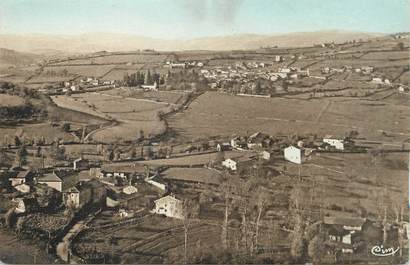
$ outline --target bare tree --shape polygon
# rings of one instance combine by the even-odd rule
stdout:
[[[189,232],[189,230],[192,220],[198,217],[199,213],[199,204],[198,202],[193,200],[185,199],[183,202],[183,217],[184,237],[184,264],[188,264],[187,248]]]
[[[221,238],[223,246],[226,250],[228,247],[228,233],[229,217],[237,197],[238,191],[238,186],[239,180],[236,175],[231,175],[226,171],[225,171],[222,184],[220,186],[220,191],[224,201],[224,221],[223,219]]]
[[[255,224],[255,247],[257,247],[258,246],[259,232],[262,215],[264,212],[266,208],[266,206],[269,202],[270,198],[270,194],[263,186],[259,186],[256,193],[254,193],[256,196],[256,206],[257,212]]]

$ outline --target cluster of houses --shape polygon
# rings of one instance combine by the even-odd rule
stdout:
[[[175,68],[179,68],[183,69],[187,68],[202,67],[204,66],[204,63],[200,61],[195,61],[177,62],[167,61],[164,66],[164,67],[172,69]]]
[[[85,77],[78,80],[66,81],[63,84],[62,92],[75,91],[80,91],[86,88],[93,87],[113,85],[115,84],[115,80],[103,80],[93,77]]]
[[[327,135],[323,137],[322,141],[314,143],[314,145],[305,146],[305,143],[301,140],[294,145],[290,145],[283,149],[284,159],[295,164],[302,164],[317,150],[341,151],[350,150],[354,147],[353,141],[347,137],[336,137],[331,135]],[[272,155],[272,146],[275,141],[273,138],[266,134],[260,132],[256,132],[248,137],[238,136],[231,139],[230,142],[226,142],[218,143],[216,147],[217,151],[221,152],[231,150],[245,151],[248,150],[255,150],[259,151],[259,158],[266,160],[270,160]],[[236,172],[238,167],[238,163],[247,161],[250,159],[238,158],[234,158],[227,158],[222,162],[222,166]]]
[[[67,170],[62,172],[56,171],[41,173],[21,168],[13,168],[9,170],[3,169],[2,175],[7,179],[7,183],[6,187],[15,193],[12,200],[15,205],[14,212],[19,214],[28,213],[39,210],[36,192],[40,189],[46,188],[54,191],[61,199],[62,205],[67,208],[77,211],[81,210],[88,206],[106,207],[117,208],[123,205],[134,195],[139,195],[139,185],[144,185],[144,192],[150,191],[151,204],[153,202],[152,212],[176,218],[182,218],[181,207],[180,209],[181,201],[176,199],[174,195],[167,195],[167,185],[158,181],[158,174],[149,170],[149,168],[132,164],[123,165],[121,164],[104,164],[100,167],[96,168],[90,168],[86,160],[80,158],[73,161],[73,167],[70,172],[73,173],[89,168],[89,177],[82,176],[78,182],[73,184],[66,183]],[[152,200],[159,197],[162,199]]]

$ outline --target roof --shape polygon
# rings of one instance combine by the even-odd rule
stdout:
[[[285,150],[288,149],[293,149],[302,150],[302,148],[296,147],[292,145],[287,147],[286,146]]]
[[[164,179],[173,180],[185,181],[190,182],[197,182],[209,184],[221,184],[221,174],[217,171],[205,168],[170,168],[162,173]]]
[[[52,173],[48,173],[46,174],[42,177],[37,180],[40,182],[62,182],[61,178],[57,176],[58,175],[54,172]]]
[[[73,187],[72,187],[68,189],[65,191],[63,192],[68,193],[79,193],[80,192],[75,186]]]
[[[366,219],[364,218],[357,218],[339,217],[324,217],[324,223],[326,224],[335,225],[352,226],[356,227],[360,227],[365,223]]]
[[[322,138],[325,139],[329,139],[340,140],[344,140],[345,137],[336,136],[330,135],[326,135]]]
[[[156,203],[162,201],[166,200],[165,201],[171,200],[175,201],[182,202],[182,201],[178,199],[173,195],[169,195],[165,196],[154,201]]]
[[[128,173],[134,173],[138,172],[139,173],[144,173],[146,170],[145,166],[141,165],[142,164],[130,163],[114,163],[112,164],[103,164],[101,167],[101,171],[109,172]]]
[[[327,226],[328,228],[328,232],[330,235],[343,236],[344,236],[350,233],[348,230],[344,229],[342,225],[336,224],[328,224],[324,226]]]
[[[92,179],[88,181],[82,181],[77,183],[75,187],[76,188],[80,191],[84,189],[90,188],[97,189],[95,188],[100,188],[104,187],[103,183],[102,183],[96,179]]]
[[[24,179],[28,177],[27,176],[32,172],[29,170],[25,170],[27,171],[23,171],[19,172],[15,178],[20,178]]]
[[[89,162],[87,160],[81,157],[76,159],[72,162],[74,162],[77,163],[82,161],[87,162]]]

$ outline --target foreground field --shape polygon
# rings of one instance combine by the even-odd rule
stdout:
[[[234,96],[213,92],[207,92],[195,100],[187,110],[174,116],[169,122],[170,127],[182,136],[192,137],[215,136],[219,135],[230,136],[234,134],[243,134],[261,131],[271,134],[300,134],[313,133],[319,135],[328,134],[343,135],[352,130],[357,130],[360,136],[370,139],[384,141],[401,141],[410,137],[410,119],[406,114],[409,107],[402,105],[388,105],[380,102],[352,99],[326,99],[304,100],[277,98],[254,98]]]

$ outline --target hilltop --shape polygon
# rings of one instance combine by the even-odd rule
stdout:
[[[23,35],[10,35],[6,34],[0,35],[0,47],[15,50],[29,52],[35,52],[47,50],[57,50],[62,52],[79,53],[94,52],[103,50],[112,51],[126,51],[140,49],[151,49],[167,51],[196,50],[215,50],[256,49],[262,46],[297,47],[309,46],[323,42],[344,42],[350,40],[367,39],[383,35],[376,33],[348,32],[344,31],[318,31],[316,32],[303,32],[275,35],[241,34],[226,36],[207,37],[190,39],[177,39],[155,38],[133,35],[113,33],[90,33],[70,36],[37,34]]]

